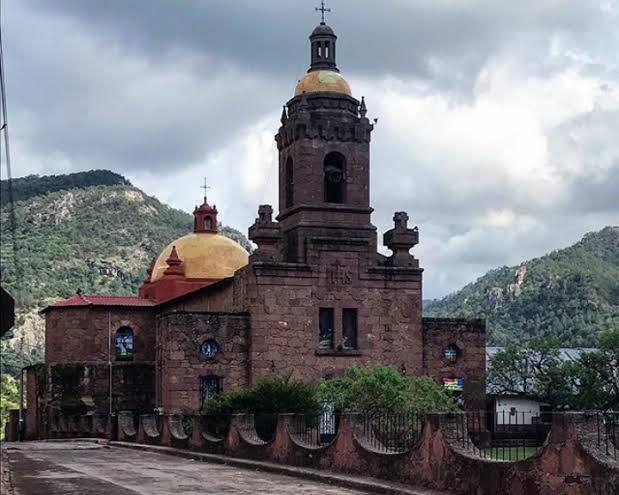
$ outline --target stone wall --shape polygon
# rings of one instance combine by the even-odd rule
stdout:
[[[157,404],[167,412],[177,412],[198,411],[202,408],[201,389],[201,379],[210,376],[219,377],[220,390],[225,391],[248,383],[249,318],[245,313],[223,313],[175,311],[158,316],[157,325],[157,369],[158,391]],[[201,354],[201,346],[208,338],[216,341],[220,350],[216,357],[210,358]]]
[[[110,407],[110,367],[105,364],[63,363],[51,365],[44,364],[32,366],[27,369],[28,389],[28,403],[32,404],[26,416],[27,435],[29,439],[46,437],[49,430],[49,421],[54,415],[83,414],[108,414]],[[154,365],[149,363],[133,363],[119,362],[112,365],[112,411],[130,410],[139,413],[153,412],[154,404]]]
[[[213,312],[228,312],[233,311],[233,288],[232,279],[223,279],[223,280],[196,292],[182,296],[163,304],[158,307],[158,312],[184,311]]]
[[[96,424],[76,417],[57,420],[52,427],[52,438],[107,435],[109,439],[130,442],[143,441],[148,444],[187,449],[193,458],[200,458],[199,452],[212,453],[343,473],[362,477],[366,476],[463,495],[613,495],[619,492],[619,460],[606,452],[596,437],[595,419],[587,414],[555,414],[551,430],[545,443],[534,455],[521,461],[509,462],[484,459],[450,439],[454,425],[458,423],[454,415],[431,414],[427,417],[419,439],[410,449],[400,452],[380,452],[367,446],[367,439],[355,425],[355,416],[342,416],[334,441],[324,446],[311,446],[299,441],[291,427],[292,415],[280,415],[275,436],[271,441],[258,440],[251,416],[233,416],[228,433],[214,438],[200,417],[194,417],[191,431],[185,432],[178,416],[149,416],[116,418],[117,428],[92,428],[91,434],[75,426]],[[98,423],[107,424],[101,417]]]
[[[486,334],[485,321],[480,319],[423,318],[423,366],[424,374],[432,377],[441,385],[446,378],[462,378],[464,387],[463,394],[465,408],[469,410],[481,410],[486,408],[485,399]],[[459,351],[455,361],[449,360],[445,355],[444,351],[451,346]]]
[[[115,344],[114,337],[116,330],[124,326],[130,327],[134,333],[134,362],[155,362],[155,320],[152,308],[94,307],[76,307],[74,308],[50,308],[45,316],[45,358],[47,364],[80,362],[87,363],[107,363],[111,352],[112,360],[115,360]],[[111,326],[111,347],[109,340]]]
[[[286,375],[291,373],[297,380],[316,381],[327,376],[338,376],[354,364],[365,366],[388,364],[407,374],[417,375],[422,373],[421,282],[421,270],[373,270],[367,266],[367,244],[356,245],[343,240],[342,244],[325,246],[310,253],[312,265],[301,265],[282,263],[252,263],[235,278],[235,293],[250,316],[252,341],[251,352],[251,379],[272,374]],[[319,348],[319,311],[320,307],[335,308],[334,349],[327,350]],[[342,311],[345,307],[358,310],[357,349],[343,349],[342,322]]]

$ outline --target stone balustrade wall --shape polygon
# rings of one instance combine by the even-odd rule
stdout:
[[[619,460],[605,452],[598,439],[599,432],[594,419],[582,413],[555,414],[550,432],[543,446],[532,457],[514,462],[485,459],[453,439],[454,415],[429,414],[419,440],[408,451],[401,453],[382,453],[369,448],[354,425],[354,417],[345,415],[341,416],[337,434],[332,442],[325,446],[309,446],[298,439],[290,427],[291,415],[280,415],[274,439],[268,442],[258,439],[253,423],[253,416],[233,415],[226,435],[218,437],[206,431],[203,417],[192,417],[143,415],[138,418],[129,412],[123,412],[114,417],[97,416],[86,419],[78,417],[56,417],[51,420],[50,437],[55,438],[95,437],[121,441],[167,446],[201,452],[231,456],[373,477],[462,494],[545,495],[597,494],[608,495],[619,493]]]

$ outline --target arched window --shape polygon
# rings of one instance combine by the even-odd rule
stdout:
[[[286,208],[292,207],[294,200],[294,180],[293,161],[291,157],[289,157],[286,162],[285,169],[285,202]]]
[[[327,154],[324,160],[324,198],[325,202],[334,203],[345,203],[345,178],[345,157],[340,153],[336,152],[332,152]]]
[[[214,397],[221,392],[221,381],[219,377],[214,375],[210,375],[201,377],[201,397],[203,407],[206,402]]]
[[[211,217],[208,216],[204,218],[204,229],[207,230],[211,230],[213,229],[213,225]]]
[[[117,330],[115,337],[115,342],[116,360],[133,360],[134,345],[134,335],[132,329],[128,327],[122,327]]]

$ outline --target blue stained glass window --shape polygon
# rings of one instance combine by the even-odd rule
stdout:
[[[448,361],[452,363],[456,362],[460,354],[460,350],[459,349],[456,345],[452,344],[443,349],[443,355]]]
[[[204,357],[211,359],[215,358],[220,351],[219,343],[213,339],[208,339],[202,343],[201,348],[201,352]]]
[[[121,360],[133,360],[134,342],[134,337],[133,332],[130,328],[126,327],[122,327],[116,332],[115,339],[116,359]]]

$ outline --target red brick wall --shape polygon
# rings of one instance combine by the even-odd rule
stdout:
[[[434,378],[439,383],[443,384],[443,378],[459,377],[464,379],[464,400],[466,409],[485,409],[485,371],[486,359],[485,355],[486,341],[485,320],[472,320],[437,318],[423,318],[423,340],[424,373]],[[443,356],[443,350],[452,344],[456,345],[461,352],[454,364],[450,362]]]
[[[201,377],[212,375],[220,377],[220,385],[223,391],[247,384],[248,359],[248,319],[246,314],[222,313],[171,312],[161,315],[158,319],[157,368],[158,395],[157,403],[167,413],[178,413],[190,411],[198,411],[201,407]],[[208,359],[201,354],[201,344],[208,339],[215,339],[220,346],[221,352],[213,359]]]
[[[108,361],[108,339],[109,333],[108,322],[111,321],[112,337],[111,353],[114,360],[115,354],[114,337],[116,330],[122,326],[129,326],[134,331],[134,362],[153,362],[155,358],[155,327],[154,312],[150,309],[137,309],[114,307],[104,308],[80,307],[76,308],[54,308],[49,310],[46,315],[45,336],[45,358],[47,364],[78,362],[99,363]]]

